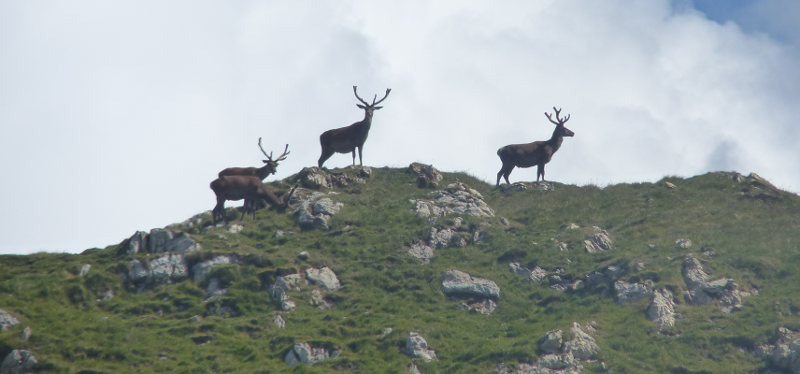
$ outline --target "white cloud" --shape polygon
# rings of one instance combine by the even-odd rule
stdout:
[[[495,152],[502,145],[548,139],[553,128],[542,113],[557,105],[572,116],[567,126],[575,132],[547,167],[547,179],[576,184],[656,180],[665,175],[692,175],[722,168],[757,172],[782,187],[800,190],[800,170],[785,167],[798,158],[798,58],[793,44],[728,23],[716,24],[690,8],[674,9],[667,0],[641,2],[607,1],[493,2],[318,2],[313,5],[275,2],[227,3],[208,2],[115,4],[88,2],[37,7],[29,2],[5,2],[0,7],[0,158],[0,174],[25,176],[2,186],[2,194],[10,198],[0,223],[9,233],[0,240],[0,252],[22,253],[41,249],[74,251],[115,243],[135,232],[182,220],[213,206],[215,200],[207,184],[227,166],[261,165],[257,139],[263,136],[265,149],[279,152],[287,142],[292,153],[279,167],[279,179],[317,163],[320,132],[362,119],[350,86],[357,85],[362,98],[394,89],[376,118],[363,153],[366,165],[404,166],[413,161],[431,163],[443,170],[465,170],[493,183],[500,164]],[[511,180],[533,180],[536,169],[516,169]],[[325,166],[346,166],[352,161],[349,155],[334,155]]]

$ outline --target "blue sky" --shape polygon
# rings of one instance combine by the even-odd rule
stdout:
[[[299,3],[248,1],[229,2],[191,1],[122,3],[88,0],[63,3],[0,1],[0,175],[4,175],[0,253],[73,252],[117,243],[136,232],[179,222],[213,207],[215,198],[208,186],[219,170],[231,166],[260,166],[262,157],[256,141],[262,136],[265,149],[279,152],[287,142],[292,153],[278,168],[278,179],[317,163],[320,133],[362,119],[351,87],[356,84],[364,97],[393,90],[376,116],[364,152],[365,165],[401,167],[420,161],[446,171],[465,171],[493,183],[501,164],[495,153],[502,145],[548,139],[553,129],[543,113],[556,105],[572,116],[567,126],[577,134],[566,141],[547,168],[547,179],[576,185],[655,181],[667,175],[689,176],[720,170],[758,173],[784,189],[800,191],[799,105],[800,97],[800,2],[785,0],[739,1],[680,0],[416,1],[319,1],[312,7]],[[535,169],[514,170],[511,181],[535,181]],[[349,155],[334,155],[325,166],[342,167],[351,164]]]

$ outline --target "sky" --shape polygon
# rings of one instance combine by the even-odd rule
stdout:
[[[258,137],[266,150],[279,154],[287,143],[291,153],[269,180],[286,178],[307,166],[315,166],[320,154],[319,133],[360,121],[364,115],[351,88],[356,85],[363,99],[393,89],[376,114],[363,152],[365,166],[405,167],[414,161],[433,165],[441,171],[464,171],[493,184],[501,165],[495,151],[503,145],[549,139],[554,127],[543,114],[557,106],[571,116],[567,125],[573,132],[546,168],[548,180],[577,185],[653,182],[670,175],[688,177],[713,171],[755,172],[783,189],[800,192],[800,104],[800,3],[795,0],[731,0],[343,1],[288,2],[270,1],[83,1],[57,2],[10,0],[0,1],[0,195],[4,196],[0,221],[0,254],[24,254],[41,251],[79,253],[86,249],[119,243],[137,231],[167,226],[214,207],[215,197],[207,185],[227,166],[262,166]],[[536,180],[535,168],[513,170],[511,182]],[[352,164],[351,155],[336,154],[324,166],[343,167]]]

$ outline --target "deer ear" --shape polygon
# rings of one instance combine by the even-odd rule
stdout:
[[[264,164],[265,163],[266,164],[270,162],[267,160],[262,160]]]
[[[378,110],[384,108],[381,106],[377,106],[373,108],[376,110]]]
[[[357,108],[358,107],[362,109],[366,109],[366,107],[360,104],[357,104]]]

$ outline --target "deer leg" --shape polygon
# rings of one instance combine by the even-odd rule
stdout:
[[[352,160],[353,158],[352,164],[354,167],[355,163],[356,150],[355,146],[352,150]]]
[[[335,152],[329,149],[322,148],[322,153],[318,161],[318,165],[321,169],[326,160],[330,158]]]
[[[508,167],[503,166],[505,167],[500,171],[503,171],[503,176],[507,184],[511,184],[509,180],[509,177],[511,173],[515,167],[513,164]]]
[[[539,164],[537,167],[537,182],[539,181],[539,177],[541,174],[542,181],[546,181],[544,179],[544,164]]]
[[[222,198],[223,199],[217,198],[217,203],[213,210],[212,211],[212,221],[215,226],[217,223],[217,218],[218,216],[222,218],[223,220],[225,217],[225,211],[224,204],[225,200],[226,199]]]
[[[358,147],[359,158],[360,162],[360,166],[364,167],[363,166],[362,151],[362,147],[364,146],[359,146],[361,147]]]

